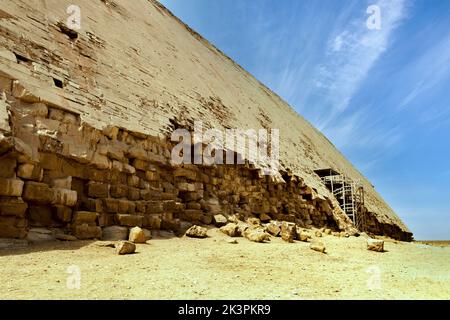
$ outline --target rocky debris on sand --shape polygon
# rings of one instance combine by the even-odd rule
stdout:
[[[228,221],[226,217],[224,215],[220,214],[217,214],[213,216],[213,220],[215,225],[219,227],[226,225],[226,224]]]
[[[260,226],[261,224],[261,223],[260,219],[253,217],[251,217],[246,220],[246,222],[251,226]]]
[[[266,227],[266,231],[273,236],[276,237],[280,236],[281,230],[280,224],[275,222],[276,221],[271,221]]]
[[[135,253],[136,247],[137,246],[133,243],[129,241],[119,241],[116,245],[116,253],[119,255],[130,254]]]
[[[315,236],[318,237],[322,237],[322,232],[318,230],[315,231]]]
[[[301,228],[297,228],[297,239],[304,242],[307,242],[312,238],[310,233],[307,231]]]
[[[236,237],[240,236],[239,228],[238,228],[237,224],[233,223],[229,223],[226,225],[221,227],[220,230],[222,232],[227,235],[231,237]]]
[[[261,229],[254,229],[248,228],[244,233],[245,238],[246,238],[251,241],[256,242],[261,242],[270,241],[270,235],[265,232]]]
[[[230,244],[238,244],[238,241],[235,239],[227,239],[226,242]]]
[[[325,247],[323,243],[318,241],[317,241],[310,243],[310,249],[323,253],[325,253],[326,248]]]
[[[111,227],[107,227],[103,228],[102,236],[102,240],[113,241],[123,240],[127,240],[128,238],[128,228],[123,226],[109,226]]]
[[[207,236],[207,230],[206,228],[195,225],[191,227],[186,231],[186,236],[194,238],[206,238]]]
[[[384,241],[382,240],[374,239],[371,238],[367,239],[367,249],[373,251],[379,252],[383,252],[384,250]]]
[[[242,235],[244,234],[246,230],[250,228],[250,225],[244,222],[240,221],[237,223],[238,229],[240,234]]]
[[[294,242],[294,240],[296,236],[295,224],[283,221],[281,225],[281,238],[285,241],[290,243]]]
[[[265,222],[267,222],[271,220],[271,217],[265,213],[261,213],[259,217],[260,221]]]
[[[136,243],[145,243],[146,241],[151,239],[151,233],[149,230],[143,229],[139,227],[134,227],[130,229],[128,240],[131,242]]]
[[[327,235],[330,235],[332,232],[332,230],[327,228],[323,230],[325,231],[323,233]]]

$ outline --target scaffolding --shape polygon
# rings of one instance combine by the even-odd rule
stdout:
[[[358,181],[353,180],[338,172],[332,169],[322,169],[314,171],[319,175],[323,182],[332,193],[339,203],[341,208],[347,215],[358,229],[363,231],[364,227],[364,212],[365,208],[364,203],[364,190],[362,184]]]

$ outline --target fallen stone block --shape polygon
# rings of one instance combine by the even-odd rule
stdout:
[[[206,238],[207,236],[207,230],[206,228],[195,225],[191,227],[186,231],[186,236],[194,238]]]
[[[120,255],[131,254],[135,253],[136,247],[137,246],[133,243],[129,241],[119,241],[116,245],[116,254]]]
[[[267,222],[271,220],[271,217],[265,213],[263,213],[259,215],[259,218],[261,222]]]
[[[298,240],[305,242],[307,242],[312,238],[311,234],[307,231],[300,228],[297,228],[297,235],[296,235]]]
[[[259,229],[254,229],[248,228],[244,233],[245,238],[246,238],[251,241],[256,242],[262,243],[268,241],[270,241],[270,235],[264,232],[263,230]]]
[[[296,237],[296,229],[295,224],[283,221],[281,225],[281,238],[285,241],[290,243],[294,242],[294,240]]]
[[[146,243],[146,241],[151,239],[151,234],[149,230],[146,230],[139,227],[134,227],[130,229],[129,236],[128,240],[134,243]]]
[[[222,232],[227,235],[231,237],[236,237],[240,236],[239,227],[234,223],[229,223],[226,225],[221,227],[220,230]]]
[[[107,227],[103,228],[102,236],[102,240],[109,241],[127,240],[128,238],[128,229],[127,227],[119,226],[109,226],[111,227]]]
[[[370,238],[368,239],[367,240],[367,249],[373,251],[380,252],[384,252],[384,241],[382,240],[374,239]]]
[[[279,224],[274,222],[270,222],[266,227],[266,231],[271,235],[275,237],[276,237],[280,236],[281,230],[281,228]]]
[[[323,253],[325,253],[326,247],[325,249],[325,245],[321,242],[314,242],[310,244],[310,249]]]
[[[228,221],[226,217],[224,215],[220,214],[217,214],[213,216],[213,220],[215,225],[219,227],[222,226],[224,226]]]

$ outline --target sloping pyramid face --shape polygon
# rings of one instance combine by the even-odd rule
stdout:
[[[35,227],[56,227],[82,238],[100,237],[104,227],[116,224],[127,226],[141,225],[150,228],[180,228],[180,221],[209,224],[216,213],[243,218],[254,215],[263,219],[286,220],[306,226],[326,227],[354,232],[353,224],[315,170],[331,168],[354,181],[360,181],[364,189],[364,231],[410,240],[412,234],[369,183],[324,136],[281,99],[230,59],[180,21],[156,1],[140,0],[77,0],[81,29],[74,31],[67,27],[67,19],[77,13],[71,5],[74,1],[49,0],[36,2],[3,0],[0,12],[0,88],[2,92],[0,103],[0,180],[0,237],[25,237],[29,229]],[[175,166],[170,163],[173,145],[169,138],[175,127],[190,128],[200,120],[204,128],[227,129],[279,129],[280,179],[261,176],[256,169],[263,164],[201,166],[195,165]]]

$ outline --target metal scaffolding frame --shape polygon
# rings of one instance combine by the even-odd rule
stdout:
[[[364,226],[364,190],[362,184],[358,181],[353,180],[331,169],[326,169],[324,170],[317,170],[316,172],[321,178],[323,182],[333,194],[339,203],[341,208],[352,221],[359,230],[363,230]]]

